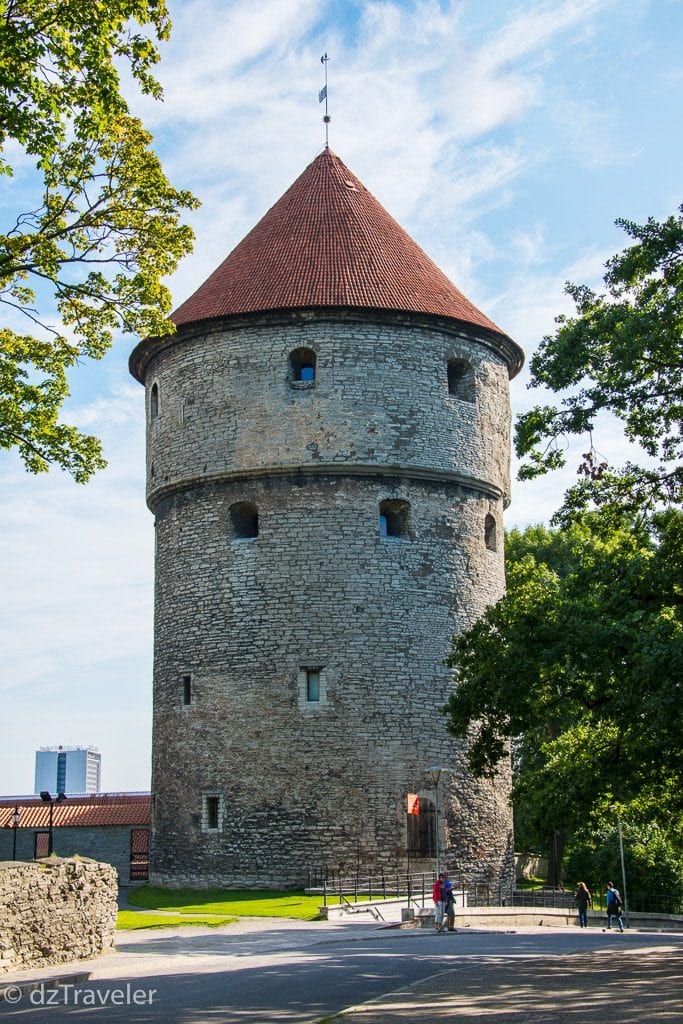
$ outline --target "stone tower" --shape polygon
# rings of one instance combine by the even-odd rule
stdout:
[[[282,886],[301,884],[319,866],[346,872],[433,868],[437,833],[443,861],[470,880],[509,881],[513,867],[509,777],[479,782],[467,774],[464,745],[448,736],[441,708],[453,683],[444,662],[454,633],[468,626],[503,592],[503,511],[509,496],[509,379],[523,363],[520,348],[459,292],[330,149],[323,151],[173,318],[178,330],[173,337],[143,340],[131,354],[131,372],[145,386],[147,419],[147,500],[156,524],[152,881],[161,885]],[[440,815],[435,815],[431,766],[447,767],[439,786]],[[420,815],[406,815],[406,793],[420,794]]]

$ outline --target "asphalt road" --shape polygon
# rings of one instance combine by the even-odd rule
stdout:
[[[141,945],[130,944],[119,973],[108,969],[108,977],[62,988],[24,993],[16,1004],[0,1002],[0,1017],[3,1021],[48,1024],[61,1022],[151,1024],[306,1024],[477,959],[485,987],[487,967],[520,958],[551,957],[608,949],[643,950],[662,945],[663,935],[631,932],[623,935],[573,929],[463,930],[453,934],[436,935],[431,932],[362,928],[316,931],[311,929],[278,931],[277,922],[272,927],[244,938],[229,934],[159,933]],[[664,941],[683,950],[683,935],[668,935]]]

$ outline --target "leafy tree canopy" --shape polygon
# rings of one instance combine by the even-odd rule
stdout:
[[[626,868],[629,903],[632,908],[679,914],[683,908],[683,815],[679,812],[680,802],[673,786],[668,794],[664,786],[654,795],[644,794],[619,809]],[[616,813],[609,814],[604,812],[589,814],[576,827],[569,841],[567,853],[566,877],[574,880],[585,879],[594,893],[603,893],[606,880],[613,879],[621,890],[620,846]]]
[[[663,503],[681,505],[683,498],[683,373],[683,205],[678,214],[660,223],[651,218],[643,226],[624,220],[616,221],[635,242],[607,263],[605,278],[606,294],[597,294],[587,287],[568,283],[565,289],[576,305],[576,316],[558,316],[556,334],[545,337],[531,361],[531,384],[566,394],[559,406],[537,406],[517,419],[515,442],[517,454],[525,460],[520,467],[519,479],[530,479],[566,464],[563,440],[569,435],[587,435],[589,445],[577,470],[582,479],[568,492],[557,521],[565,521],[592,505],[621,512],[648,511]],[[629,463],[620,468],[609,467],[593,445],[593,426],[599,413],[610,412],[623,421],[626,437],[640,447],[646,459],[641,464]]]
[[[516,793],[528,802],[527,812],[541,829],[572,827],[597,803],[604,807],[623,804],[653,787],[680,794],[683,734],[683,512],[671,511],[654,515],[650,530],[623,522],[611,530],[595,512],[563,531],[534,527],[510,533],[507,540],[508,593],[468,631],[454,638],[449,664],[456,670],[458,684],[445,709],[452,734],[471,739],[469,761],[475,774],[492,776],[513,742],[525,771],[517,773]]]
[[[127,72],[142,91],[160,99],[161,91],[151,72],[160,57],[156,43],[169,37],[170,25],[165,0],[0,0],[0,173],[6,181],[32,163],[37,172],[35,201],[5,226],[0,238],[0,298],[12,326],[0,328],[0,448],[16,448],[29,472],[43,472],[54,462],[83,482],[104,463],[98,441],[59,421],[61,407],[68,394],[67,373],[83,357],[100,358],[110,345],[115,329],[153,336],[170,332],[170,294],[162,280],[192,248],[192,230],[180,222],[181,212],[198,205],[189,192],[173,189],[151,147],[151,136],[130,110],[121,89],[120,72]]]

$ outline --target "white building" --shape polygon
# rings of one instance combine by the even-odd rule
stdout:
[[[54,795],[61,793],[72,794],[99,793],[101,774],[101,754],[93,747],[60,746],[54,747],[42,747],[36,752],[35,765],[35,783],[34,792],[38,794],[43,791],[47,791]]]

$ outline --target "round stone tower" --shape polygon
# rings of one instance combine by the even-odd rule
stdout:
[[[467,771],[464,745],[449,736],[441,709],[454,682],[444,664],[453,634],[467,627],[504,591],[503,511],[509,496],[509,379],[523,363],[520,349],[461,294],[333,153],[326,148],[173,318],[178,330],[172,337],[145,340],[131,353],[131,373],[146,386],[147,499],[156,523],[152,882],[163,885],[276,887],[302,884],[319,868],[345,873],[432,869],[436,856],[467,881],[510,882],[512,875],[512,837],[508,774],[493,782],[476,780]],[[407,814],[407,794],[419,795],[419,814]],[[436,792],[433,767],[443,768]]]

